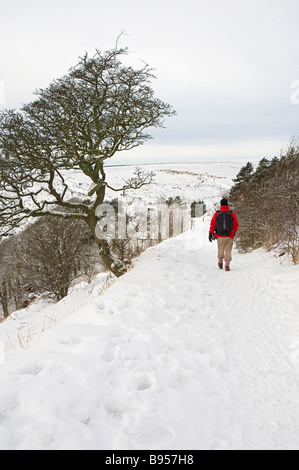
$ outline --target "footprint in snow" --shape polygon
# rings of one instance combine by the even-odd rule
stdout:
[[[137,391],[144,391],[150,389],[152,386],[152,384],[148,377],[144,377],[139,380]]]
[[[60,342],[61,345],[67,345],[72,346],[77,345],[83,342],[82,341],[80,338],[74,337],[69,337],[71,338],[62,339]]]
[[[36,376],[40,374],[44,369],[44,365],[33,363],[35,364],[29,364],[21,370],[19,374],[22,375],[32,375]]]

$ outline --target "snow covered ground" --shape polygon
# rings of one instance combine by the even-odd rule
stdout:
[[[134,268],[123,277],[107,285],[105,273],[100,275],[91,283],[75,286],[68,297],[56,305],[41,302],[14,314],[0,325],[0,449],[158,449],[269,449],[299,449],[299,330],[298,293],[299,267],[261,250],[246,255],[235,252],[231,272],[220,271],[217,266],[216,245],[208,242],[207,235],[210,216],[205,216],[188,232],[148,250],[135,263]],[[158,182],[149,193],[146,187],[143,192],[151,200],[165,192],[167,197],[179,195],[179,190],[187,197],[203,198],[212,209],[240,168],[240,164],[197,164],[155,167]],[[129,168],[112,168],[111,173],[117,185],[127,175]],[[73,184],[85,192],[85,184],[73,175]],[[200,174],[205,175],[199,185]]]
[[[191,202],[197,199],[204,199],[208,208],[212,208],[215,202],[219,202],[219,198],[224,192],[229,190],[233,183],[232,180],[244,164],[244,161],[236,161],[232,162],[212,162],[145,165],[140,167],[155,174],[154,182],[150,185],[144,187],[137,191],[128,191],[127,196],[128,200],[142,197],[142,200],[150,203],[159,201],[162,198],[167,199],[179,196],[186,202]],[[121,166],[119,167],[109,167],[105,168],[108,184],[114,188],[122,188],[126,180],[133,176],[135,166]],[[90,180],[84,175],[77,171],[68,171],[67,176],[67,181],[72,191],[72,196],[81,196],[86,197],[90,188]],[[118,193],[107,190],[107,198],[111,199],[117,197]]]
[[[107,286],[111,276],[107,273],[100,273],[89,283],[85,281],[80,282],[70,288],[69,295],[57,304],[47,298],[42,296],[26,308],[16,311],[9,316],[4,323],[0,324],[0,342],[3,346],[6,360],[16,351],[28,349],[34,341],[38,340],[46,334],[51,328],[55,328],[59,323],[87,303],[98,297]]]
[[[298,295],[299,268],[287,262],[282,264],[271,255],[260,250],[248,255],[235,254],[231,273],[219,271],[216,264],[216,245],[207,241],[208,221],[201,222],[193,230],[150,249],[142,255],[130,272],[115,282],[100,296],[79,305],[74,301],[74,313],[33,343],[27,350],[11,354],[0,368],[1,379],[0,449],[276,449],[299,449],[299,338]]]

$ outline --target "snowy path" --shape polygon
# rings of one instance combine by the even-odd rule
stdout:
[[[299,449],[299,356],[298,267],[284,265],[261,251],[246,255],[235,254],[231,273],[217,270],[216,246],[207,242],[207,226],[203,224],[200,229],[170,240],[147,252],[137,261],[134,269],[116,283],[100,297],[63,322],[27,351],[13,355],[0,369],[1,386],[0,395],[0,449],[270,449]]]

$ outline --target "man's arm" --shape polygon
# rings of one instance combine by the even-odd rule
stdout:
[[[237,232],[239,228],[239,223],[236,215],[233,211],[232,213],[233,221],[233,232],[236,233],[237,233]]]
[[[209,233],[213,233],[212,234],[216,232],[217,224],[216,220],[218,215],[218,213],[216,212],[213,217],[211,221],[211,223]]]

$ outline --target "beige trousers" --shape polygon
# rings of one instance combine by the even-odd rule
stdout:
[[[220,237],[222,238],[217,238],[218,248],[218,257],[220,260],[224,260],[229,263],[232,259],[232,257],[233,239],[229,237]]]

